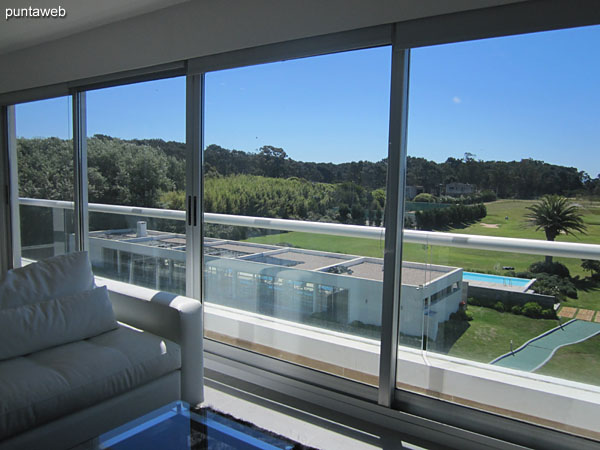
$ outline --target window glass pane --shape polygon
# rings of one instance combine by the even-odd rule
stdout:
[[[597,155],[600,147],[600,64],[596,55],[600,39],[600,27],[596,26],[414,49],[411,59],[404,260],[426,268],[414,289],[403,286],[398,386],[494,411],[598,438],[596,419],[585,412],[589,405],[599,406],[600,360],[600,246],[591,250],[590,261],[544,254],[545,241],[600,244],[600,160]],[[511,242],[491,239],[496,248],[475,248],[475,237],[531,239],[540,248],[520,253]],[[461,379],[462,383],[437,383],[431,373],[436,369],[444,371],[444,380]],[[453,247],[439,245],[438,237],[452,236]],[[415,360],[429,369],[409,370]],[[434,231],[427,237],[419,236],[415,230]],[[533,392],[545,394],[533,401]]]
[[[23,263],[69,252],[75,249],[73,218],[73,153],[72,130],[72,107],[70,96],[15,105],[18,177],[20,204],[19,212],[20,218],[21,252]]]
[[[261,353],[370,384],[377,384],[381,321],[384,233],[382,226],[386,182],[391,50],[386,47],[222,71],[206,74],[206,147],[204,151],[205,195],[205,336]],[[358,225],[355,236],[349,236],[347,225]],[[274,224],[268,219],[285,219]]]
[[[90,253],[95,274],[135,284],[185,295],[185,256],[186,246],[185,221],[185,78],[179,77],[87,92],[88,165]],[[154,208],[159,210],[140,213],[140,208]]]

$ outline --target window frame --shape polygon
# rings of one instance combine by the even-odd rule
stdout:
[[[20,253],[14,237],[18,239],[18,193],[16,186],[14,120],[14,104],[69,94],[73,96],[73,119],[75,168],[76,222],[78,249],[87,250],[87,162],[85,140],[85,94],[87,90],[183,75],[187,75],[186,94],[187,194],[195,205],[188,213],[189,220],[186,230],[190,234],[191,246],[186,257],[190,297],[200,298],[201,276],[193,277],[193,273],[202,274],[202,211],[203,173],[202,169],[204,98],[204,74],[213,71],[392,44],[392,55],[396,54],[396,63],[392,62],[392,87],[390,117],[390,131],[399,135],[391,138],[390,165],[388,177],[396,194],[395,208],[385,215],[396,217],[386,224],[386,256],[388,248],[387,234],[389,229],[393,264],[402,263],[402,222],[405,191],[403,174],[406,158],[406,101],[408,54],[410,48],[589,25],[600,23],[600,12],[593,1],[585,1],[575,7],[565,9],[563,2],[553,0],[548,2],[532,1],[360,29],[201,57],[153,67],[0,95],[2,152],[2,173],[8,180],[8,198],[2,212],[11,230],[9,242],[2,241],[4,265],[15,265],[12,257]],[[249,370],[251,377],[259,386],[267,374],[267,387],[280,390],[306,391],[312,397],[334,407],[347,403],[357,407],[350,413],[365,418],[374,414],[414,425],[416,434],[426,431],[467,438],[470,432],[505,438],[507,429],[511,430],[513,442],[521,444],[581,446],[595,445],[584,438],[395,388],[396,379],[398,310],[400,278],[389,265],[391,273],[384,285],[384,313],[387,320],[383,322],[379,388],[369,386],[205,339],[208,374],[213,375],[231,368],[241,374]]]

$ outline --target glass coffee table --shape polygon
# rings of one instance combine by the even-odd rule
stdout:
[[[236,449],[290,450],[294,448],[295,443],[280,437],[269,434],[248,424],[239,422],[232,418],[205,408],[192,411],[186,403],[178,401],[161,408],[100,436],[96,441],[99,449],[112,449],[119,450],[132,449],[149,450],[168,449],[172,450],[203,449],[227,450]]]

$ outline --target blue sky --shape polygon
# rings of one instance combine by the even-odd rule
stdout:
[[[484,160],[516,160],[532,158],[585,170],[593,177],[600,173],[600,63],[600,26],[588,27],[414,49],[411,53],[408,154],[442,162],[449,156],[461,158],[467,151]],[[253,152],[265,144],[281,147],[296,160],[340,162],[358,160],[376,161],[386,156],[388,131],[390,50],[386,47],[210,73],[206,77],[206,143]],[[88,92],[88,135],[100,133],[124,138],[157,138],[180,141],[185,139],[185,80],[177,78]],[[22,136],[71,136],[70,100],[62,98],[17,106],[17,135]]]

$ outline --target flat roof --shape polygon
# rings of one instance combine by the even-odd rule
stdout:
[[[330,255],[325,252],[306,253],[299,251],[290,250],[273,254],[269,254],[265,255],[261,254],[243,259],[245,260],[289,267],[293,267],[305,270],[312,270],[337,264],[354,258],[350,256],[346,258]]]
[[[123,230],[106,230],[92,231],[88,234],[92,237],[106,239],[111,240],[124,241],[132,239],[142,239],[146,238],[159,237],[163,234],[167,240],[167,237],[171,238],[177,233],[171,233],[163,232],[152,230],[147,230],[147,236],[141,237],[137,236],[136,230],[125,229]],[[183,237],[183,238],[185,242],[185,237]]]
[[[262,250],[270,251],[273,248],[250,245],[246,245],[237,243],[226,242],[221,244],[213,244],[205,245],[204,249],[204,253],[208,255],[232,258],[239,258],[239,257],[258,253]]]
[[[402,270],[402,284],[417,286],[426,284],[447,275],[448,271],[437,270],[429,266],[425,267],[414,267],[403,265]],[[343,275],[368,279],[383,282],[383,262],[367,261],[363,261],[346,267],[351,271],[347,273],[341,271],[340,275]]]
[[[315,270],[325,268],[334,268],[331,270],[323,270],[326,272],[383,282],[383,259],[379,258],[340,254],[323,251],[299,249],[289,247],[205,237],[204,254],[217,257],[237,259],[287,267],[292,267],[304,270]],[[147,238],[137,238],[135,230],[106,230],[89,233],[91,237],[95,237],[126,242],[132,240],[137,244],[155,247],[174,248],[181,251],[185,249],[186,240],[185,235],[147,230]],[[404,261],[402,269],[402,284],[417,286],[426,284],[441,278],[450,272],[453,268]]]

